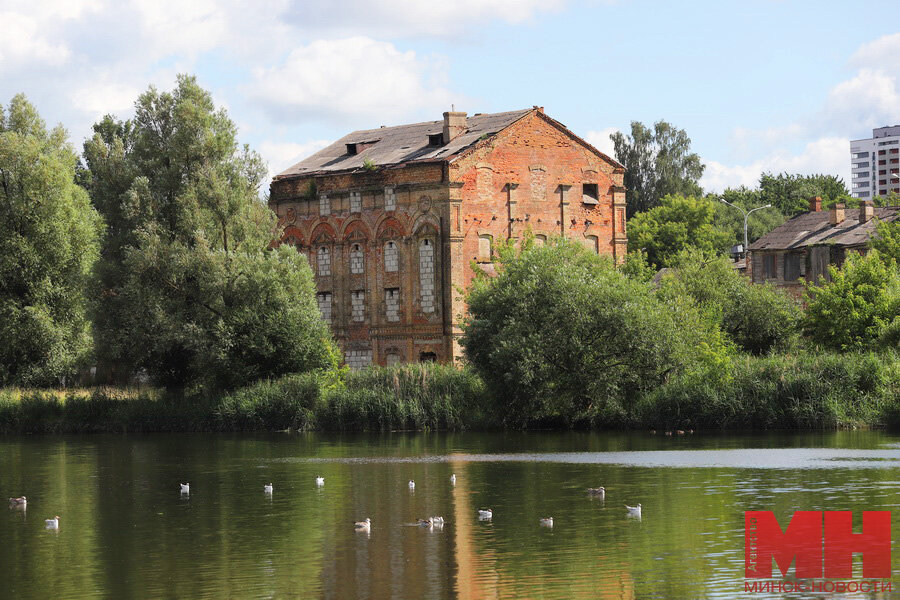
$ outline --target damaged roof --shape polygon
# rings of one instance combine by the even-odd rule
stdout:
[[[442,120],[356,131],[345,136],[325,148],[278,174],[276,178],[326,171],[339,171],[362,168],[368,164],[382,166],[422,160],[441,160],[454,155],[479,141],[482,137],[496,134],[532,111],[533,109],[488,114],[477,114],[466,118],[467,130],[445,145],[429,145],[429,136],[442,134],[444,121]],[[358,144],[361,149],[357,154],[348,154],[347,144]]]
[[[892,221],[900,217],[900,207],[886,207],[882,208],[874,208],[874,218],[863,223],[859,222],[859,209],[845,209],[845,219],[836,226],[829,223],[830,210],[808,212],[797,216],[750,244],[749,250],[789,250],[824,244],[848,247],[865,245],[875,231],[879,221]]]

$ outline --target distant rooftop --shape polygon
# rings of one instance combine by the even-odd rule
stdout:
[[[878,221],[892,221],[900,217],[900,207],[874,208],[874,218],[863,223],[859,223],[859,209],[845,209],[845,219],[837,225],[831,225],[829,220],[830,210],[813,211],[798,215],[749,245],[750,250],[781,250],[798,249],[809,246],[825,244],[847,247],[863,246],[876,230]]]
[[[475,114],[466,118],[466,130],[443,146],[440,141],[444,124],[442,120],[356,131],[345,136],[325,148],[278,174],[277,178],[321,172],[339,171],[362,168],[369,164],[377,166],[393,165],[415,161],[444,160],[471,146],[484,137],[496,134],[535,109],[520,110],[489,114]]]

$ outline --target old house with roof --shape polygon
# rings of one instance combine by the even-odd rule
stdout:
[[[900,207],[875,208],[870,200],[861,201],[859,210],[848,210],[841,204],[836,204],[828,211],[822,211],[821,198],[817,197],[810,200],[810,211],[794,217],[748,246],[751,254],[751,278],[754,283],[770,282],[788,289],[798,297],[803,291],[803,280],[817,282],[821,279],[829,280],[828,265],[841,266],[848,251],[865,252],[870,239],[875,232],[879,221],[892,221],[900,217]]]
[[[538,244],[555,235],[577,239],[592,251],[623,260],[626,251],[624,167],[536,108],[470,116],[463,112],[445,112],[442,120],[353,132],[274,177],[269,202],[284,228],[282,242],[293,244],[306,254],[315,275],[319,307],[352,368],[429,360],[449,362],[459,355],[460,320],[465,311],[462,291],[472,282],[476,268],[491,271],[493,245],[530,234]]]

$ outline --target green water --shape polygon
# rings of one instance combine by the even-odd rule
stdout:
[[[0,519],[0,598],[743,598],[743,512],[747,510],[773,510],[783,526],[794,510],[853,510],[858,532],[863,510],[894,510],[892,558],[896,583],[900,585],[900,551],[897,547],[900,494],[900,437],[878,432],[841,432],[814,434],[652,436],[648,434],[399,434],[372,436],[337,436],[306,434],[240,435],[113,435],[0,438],[0,496],[28,496],[27,510],[5,509]],[[417,519],[437,514],[447,519],[442,530],[408,526]],[[584,488],[602,485],[607,489],[605,502],[588,496]],[[625,503],[643,506],[642,520],[626,517]],[[354,531],[353,521],[371,517],[371,533]],[[44,519],[60,515],[60,531],[45,531]],[[478,521],[477,508],[493,508],[493,521]],[[538,523],[545,515],[555,517],[552,530]],[[190,496],[180,495],[180,482],[190,482]],[[273,482],[275,492],[267,498],[262,486]],[[324,487],[314,485],[317,474],[325,477]]]

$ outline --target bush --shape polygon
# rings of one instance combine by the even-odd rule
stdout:
[[[742,429],[812,429],[862,425],[889,422],[900,409],[900,356],[893,353],[850,353],[846,354],[804,354],[793,356],[748,357],[735,362],[730,377],[714,382],[680,378],[656,390],[642,399],[634,414],[634,424],[667,428]]]
[[[895,261],[885,263],[878,251],[873,249],[863,256],[851,251],[841,269],[830,267],[831,280],[820,286],[808,284],[806,298],[808,303],[804,323],[804,329],[813,342],[834,350],[852,350],[867,349],[887,344],[898,337],[900,313],[900,268]]]
[[[728,348],[719,331],[707,325],[693,306],[679,298],[664,301],[654,294],[649,284],[625,276],[608,261],[569,241],[560,239],[547,246],[526,248],[518,256],[511,248],[501,252],[499,275],[495,278],[479,277],[472,285],[467,298],[469,310],[461,342],[475,371],[485,380],[497,405],[496,410],[507,426],[573,425],[583,420],[595,424],[617,424],[625,417],[627,405],[641,393],[655,387],[679,371],[706,369],[727,358]]]

